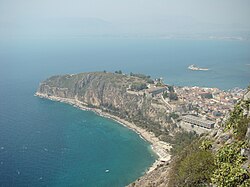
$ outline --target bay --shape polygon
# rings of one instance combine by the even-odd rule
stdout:
[[[101,117],[89,111],[82,111],[66,104],[41,99],[33,96],[40,82],[50,76],[57,74],[98,71],[110,71],[121,70],[126,73],[132,72],[148,74],[155,78],[162,76],[167,84],[180,85],[218,87],[222,89],[229,89],[235,87],[245,88],[250,82],[250,43],[246,41],[181,40],[148,39],[128,38],[42,38],[38,39],[22,38],[1,39],[0,47],[0,186],[123,186],[130,183],[143,174],[148,167],[153,163],[156,157],[152,152],[148,143],[143,140],[135,133],[114,121]],[[201,67],[206,67],[212,70],[205,72],[191,71],[186,68],[191,64],[196,64]]]

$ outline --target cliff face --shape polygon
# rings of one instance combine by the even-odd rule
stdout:
[[[41,84],[38,90],[38,92],[60,97],[67,98],[76,99],[85,103],[91,105],[98,107],[102,106],[111,105],[121,110],[125,108],[123,100],[133,100],[138,103],[138,98],[134,96],[130,96],[129,94],[126,94],[126,88],[128,85],[128,81],[121,75],[111,75],[107,73],[82,73],[84,74],[72,75],[58,76],[54,76],[48,79]]]
[[[146,84],[146,80],[141,78],[111,73],[95,72],[93,73],[84,73],[72,75],[54,76],[41,83],[37,92],[51,96],[74,99],[82,102],[91,107],[97,107],[109,112],[129,121],[132,121],[151,131],[158,135],[165,134],[166,129],[160,127],[160,125],[167,125],[165,117],[166,109],[154,104],[151,96],[135,93],[128,92],[127,89],[133,84]]]

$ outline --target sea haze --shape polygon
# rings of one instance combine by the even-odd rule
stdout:
[[[156,78],[163,77],[166,83],[176,85],[181,85],[214,87],[218,87],[222,89],[229,89],[235,87],[239,87],[244,88],[248,86],[250,78],[250,41],[198,40],[181,40],[159,39],[117,38],[101,38],[77,38],[63,39],[59,38],[45,39],[23,39],[0,40],[0,68],[1,77],[11,79],[28,79],[31,77],[40,81],[54,74],[59,74],[106,70],[108,71],[123,70],[124,73],[136,72],[148,74]],[[211,69],[210,71],[191,71],[186,68],[192,64]]]
[[[143,140],[134,132],[111,120],[98,116],[92,112],[82,111],[66,104],[41,99],[33,96],[40,82],[50,76],[57,74],[73,73],[95,71],[109,71],[122,70],[127,73],[136,72],[148,74],[154,77],[163,77],[166,83],[177,85],[201,86],[218,87],[222,89],[229,89],[235,87],[245,88],[249,83],[250,77],[250,43],[245,41],[219,41],[147,39],[105,38],[37,39],[23,39],[1,40],[0,44],[0,185],[5,186],[122,186],[130,183],[143,174],[147,168],[153,163],[156,157],[152,152],[148,143]],[[191,64],[212,69],[205,72],[191,71],[186,68]]]

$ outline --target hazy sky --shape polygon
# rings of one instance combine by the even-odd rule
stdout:
[[[250,0],[0,0],[0,29],[3,31],[14,29],[29,30],[36,28],[47,30],[51,28],[57,29],[55,22],[67,22],[63,27],[73,20],[79,20],[70,26],[73,28],[82,25],[80,30],[84,30],[83,24],[86,30],[91,32],[96,29],[93,25],[98,25],[99,32],[104,25],[104,31],[121,32],[134,32],[163,33],[169,31],[173,32],[182,31],[187,31],[197,32],[206,30],[227,29],[250,29]],[[92,30],[86,29],[91,23],[93,20]],[[43,24],[51,22],[51,24]],[[78,21],[82,19],[84,21]]]

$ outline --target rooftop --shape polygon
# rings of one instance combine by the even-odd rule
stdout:
[[[200,126],[207,128],[209,128],[209,129],[214,127],[215,122],[209,120],[205,120],[199,117],[198,117],[191,115],[185,115],[187,116],[182,116],[182,119],[187,122]]]

